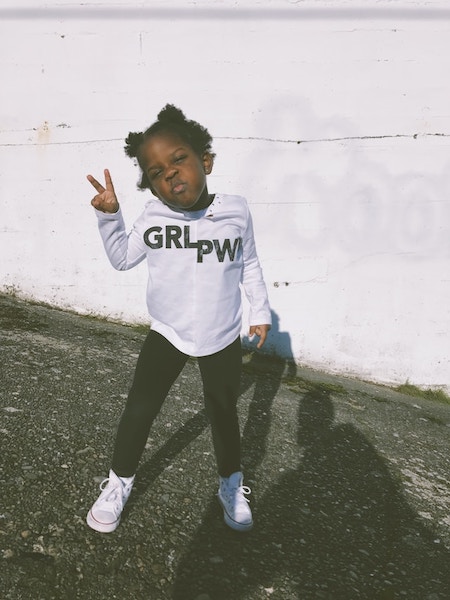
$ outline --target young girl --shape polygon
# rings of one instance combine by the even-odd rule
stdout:
[[[141,170],[140,188],[150,190],[155,198],[150,199],[128,235],[109,171],[104,171],[105,187],[89,174],[88,179],[97,192],[91,203],[96,210],[100,232],[109,261],[117,270],[127,270],[146,259],[148,268],[147,303],[151,321],[151,328],[142,348],[125,408],[118,427],[109,477],[102,482],[100,495],[86,516],[88,525],[99,532],[113,532],[118,525],[123,508],[131,492],[137,467],[153,423],[170,389],[190,356],[197,357],[203,384],[205,406],[210,421],[219,477],[218,499],[223,509],[226,524],[239,532],[252,528],[252,515],[246,496],[251,491],[244,485],[240,461],[240,434],[237,413],[241,366],[241,283],[250,304],[250,336],[259,336],[258,349],[264,344],[271,320],[266,288],[255,248],[251,216],[245,199],[238,196],[208,193],[206,178],[213,166],[212,139],[208,131],[195,121],[188,120],[178,108],[166,104],[155,123],[143,133],[129,133],[125,148],[128,156],[136,158]]]

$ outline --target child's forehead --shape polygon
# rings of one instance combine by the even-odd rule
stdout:
[[[181,136],[175,133],[169,132],[158,132],[148,137],[143,143],[141,152],[142,156],[149,158],[152,157],[156,157],[162,155],[169,155],[175,153],[179,150],[192,150],[190,144]]]

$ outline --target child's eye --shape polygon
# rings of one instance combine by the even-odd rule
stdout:
[[[161,170],[152,170],[149,174],[149,178],[152,180],[156,179],[161,174]]]
[[[177,164],[182,162],[186,157],[185,155],[181,155],[176,157],[175,156],[174,162]]]

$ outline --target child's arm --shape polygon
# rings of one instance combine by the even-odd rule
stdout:
[[[96,209],[99,229],[107,255],[113,267],[118,270],[127,270],[132,268],[142,261],[145,257],[145,249],[143,242],[134,227],[131,232],[127,235],[123,218],[117,198],[114,189],[109,171],[105,169],[105,188],[92,176],[88,174],[87,178],[98,193],[91,201],[92,206]]]
[[[252,220],[249,210],[248,215],[247,227],[243,237],[243,255],[244,265],[242,283],[246,296],[250,304],[249,325],[249,337],[256,335],[260,338],[256,348],[261,348],[265,341],[268,333],[271,327],[271,315],[267,292],[255,245]]]

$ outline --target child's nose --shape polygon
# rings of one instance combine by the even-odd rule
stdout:
[[[170,180],[177,174],[177,170],[174,166],[166,171],[166,180]]]

